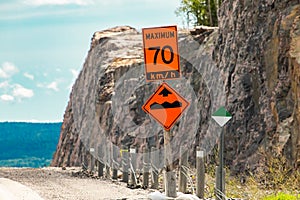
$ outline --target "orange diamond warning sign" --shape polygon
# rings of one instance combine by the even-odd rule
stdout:
[[[184,111],[189,105],[189,102],[187,101],[182,97],[172,88],[167,84],[166,83],[162,83],[157,89],[155,92],[147,101],[142,107],[145,112],[149,114],[162,125],[163,125],[166,130],[169,130],[179,118]]]
[[[180,70],[178,50],[177,27],[175,26],[164,26],[166,27],[146,28],[142,29],[143,36],[144,52],[145,69],[146,81],[151,81],[180,78]]]

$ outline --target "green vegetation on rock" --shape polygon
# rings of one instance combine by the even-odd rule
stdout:
[[[217,11],[222,1],[223,0],[181,0],[181,6],[176,9],[175,14],[178,16],[182,16],[184,20],[187,24],[188,26],[191,22],[194,26],[204,25],[209,26],[218,26],[218,20]]]
[[[265,200],[297,200],[297,197],[293,195],[282,193],[277,193],[279,194],[275,195],[268,196],[262,199]],[[298,197],[300,197],[299,194]]]

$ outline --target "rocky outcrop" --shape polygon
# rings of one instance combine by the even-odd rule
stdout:
[[[81,114],[82,110],[88,105],[86,101],[88,99],[77,99],[85,95],[90,95],[92,91],[95,98],[89,96],[90,100],[94,102],[93,105],[95,106],[96,97],[95,93],[98,92],[99,88],[93,87],[92,83],[98,83],[98,78],[101,77],[107,81],[101,93],[101,97],[97,97],[97,101],[102,102],[104,105],[107,99],[111,96],[113,88],[109,86],[109,74],[101,74],[107,67],[115,68],[118,64],[122,65],[123,61],[127,65],[126,60],[132,63],[141,62],[135,59],[133,54],[129,54],[134,57],[128,57],[122,47],[118,51],[124,51],[125,56],[118,57],[118,52],[112,52],[114,55],[108,55],[108,52],[116,50],[117,46],[112,42],[108,42],[109,39],[115,35],[120,35],[120,33],[126,32],[129,41],[134,40],[130,35],[136,35],[136,30],[127,26],[123,27],[117,27],[107,30],[96,32],[93,36],[91,42],[91,48],[78,78],[72,89],[69,102],[66,109],[62,126],[60,138],[52,161],[51,166],[80,166],[83,164],[87,165],[90,158],[90,154],[89,152],[91,147],[83,141],[84,133],[80,134],[81,127],[78,127],[80,122],[78,118]],[[91,127],[91,125],[87,121],[82,124]],[[133,49],[129,49],[128,51],[139,52]],[[95,118],[95,113],[89,113]],[[106,64],[111,62],[111,65]],[[104,115],[102,112],[100,116]]]
[[[297,49],[299,45],[299,25],[300,6],[298,1],[275,1],[267,0],[263,1],[224,1],[220,13],[220,25],[219,34],[214,55],[218,66],[224,70],[226,79],[225,87],[226,93],[226,103],[230,112],[235,114],[231,123],[226,129],[226,140],[230,142],[226,149],[226,159],[228,164],[238,169],[255,168],[259,161],[265,162],[258,156],[261,149],[273,155],[283,155],[296,167],[300,165],[300,145],[299,96],[299,54]]]
[[[74,121],[72,109],[72,99],[70,98],[69,102],[66,109],[64,116],[63,124],[62,124],[60,137],[58,142],[57,149],[53,157],[54,158],[52,161],[51,166],[80,166],[84,160],[87,154],[87,152],[83,145],[81,141],[78,133],[75,128],[74,123]],[[69,96],[72,96],[72,92],[71,95]]]
[[[219,13],[220,25],[218,29],[201,27],[191,32],[180,32],[178,37],[179,41],[180,61],[183,79],[167,82],[190,102],[190,106],[172,130],[172,145],[174,162],[179,157],[178,146],[185,146],[193,156],[195,147],[199,145],[209,153],[216,144],[221,130],[211,118],[211,114],[220,106],[225,106],[234,118],[224,127],[225,135],[225,155],[226,163],[234,171],[254,170],[264,165],[266,159],[260,155],[262,151],[274,156],[279,155],[287,157],[290,166],[299,167],[300,163],[300,70],[299,48],[300,40],[300,6],[298,1],[277,0],[251,1],[225,0],[222,5]],[[87,150],[93,149],[92,154],[98,159],[108,163],[109,151],[117,152],[128,146],[136,147],[140,153],[145,148],[156,147],[162,154],[163,134],[162,128],[142,111],[141,107],[158,85],[157,83],[146,83],[144,77],[142,39],[141,34],[131,27],[117,27],[112,29],[95,33],[92,39],[91,47],[82,70],[73,88],[65,115],[59,143],[52,162],[52,166],[66,166],[79,165],[85,161]],[[121,163],[119,154],[113,159],[116,166]],[[138,160],[142,159],[143,154],[140,154]]]
[[[69,103],[66,110],[60,140],[52,164],[54,166],[71,166],[86,163],[86,150],[94,149],[93,156],[102,161],[109,163],[108,158],[113,149],[118,153],[122,148],[135,147],[140,152],[139,159],[142,159],[143,148],[156,147],[162,155],[163,133],[162,128],[153,120],[142,111],[141,107],[155,90],[159,83],[145,83],[144,74],[142,40],[141,34],[131,27],[117,27],[112,29],[95,33],[92,39],[91,48],[83,68],[73,88]],[[223,83],[211,59],[214,38],[218,35],[215,29],[199,28],[197,34],[192,35],[188,32],[180,32],[179,37],[181,67],[183,79],[176,81],[168,81],[177,91],[191,102],[189,109],[184,114],[181,120],[172,131],[173,136],[172,145],[174,161],[179,157],[178,145],[184,145],[189,148],[198,144],[200,137],[203,144],[209,151],[216,142],[219,131],[213,131],[217,127],[211,124],[209,133],[207,121],[213,107],[212,98],[220,99],[225,96],[221,86]],[[115,163],[120,161],[120,155],[115,158]],[[207,128],[200,129],[199,125],[203,125]],[[200,112],[200,107],[208,108]],[[211,94],[210,90],[214,90],[216,94]]]

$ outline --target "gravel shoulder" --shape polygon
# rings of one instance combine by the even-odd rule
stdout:
[[[68,168],[65,170],[58,168],[49,167],[47,168],[36,169],[28,168],[0,168],[0,178],[10,179],[20,183],[34,191],[41,197],[46,200],[99,200],[106,199],[104,200],[128,199],[126,200],[147,199],[149,191],[140,189],[130,190],[132,189],[127,188],[125,183],[115,182],[108,180],[82,177],[82,178],[72,176],[72,173],[80,172],[80,168]],[[0,188],[0,196],[5,192]],[[4,183],[3,186],[5,187],[8,185]],[[14,190],[11,187],[9,191]],[[16,188],[15,189],[17,191],[20,189]],[[24,200],[28,200],[25,197]]]

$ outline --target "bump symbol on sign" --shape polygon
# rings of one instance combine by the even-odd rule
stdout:
[[[175,123],[179,118],[184,111],[189,105],[189,102],[188,102],[182,97],[173,89],[168,85],[166,83],[162,83],[157,89],[155,92],[147,101],[142,107],[145,112],[149,114],[162,125],[163,125],[166,130],[169,130]]]
[[[182,107],[182,103],[178,101],[175,101],[172,103],[166,101],[161,104],[160,104],[156,102],[151,104],[150,107],[151,110],[157,109],[161,109],[174,108]],[[167,98],[167,97],[173,93],[168,90],[169,89],[164,88],[159,94],[159,95],[163,95],[162,96]]]

